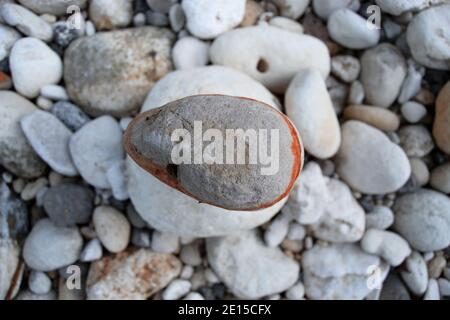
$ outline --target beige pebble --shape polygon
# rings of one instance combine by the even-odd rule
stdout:
[[[377,128],[381,130],[390,132],[395,131],[399,128],[400,121],[397,115],[391,111],[384,108],[372,106],[362,105],[352,105],[345,108],[343,115],[345,120],[358,120],[364,122]]]

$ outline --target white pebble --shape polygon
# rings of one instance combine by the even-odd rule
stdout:
[[[204,273],[205,279],[206,279],[208,283],[213,284],[220,283],[220,279],[218,277],[214,272],[213,270],[208,268],[209,269],[206,269]]]
[[[125,131],[133,119],[134,118],[128,117],[124,117],[120,119],[119,124],[122,130]]]
[[[105,206],[100,206],[95,209],[93,215],[93,225],[100,241],[107,250],[113,253],[117,253],[123,251],[128,245],[130,239],[131,227],[128,221],[124,215],[113,207]]]
[[[287,236],[288,239],[293,240],[302,240],[304,239],[306,235],[306,231],[305,227],[304,227],[298,223],[294,222],[291,222],[290,226],[289,224],[289,230]]]
[[[186,297],[182,300],[205,300],[203,296],[200,294],[196,292],[192,292],[185,296]]]
[[[88,262],[100,259],[101,258],[103,254],[103,250],[100,241],[96,238],[91,240],[86,244],[86,245],[80,255],[80,261],[84,262]]]
[[[394,215],[391,209],[385,206],[376,206],[370,213],[366,215],[366,229],[375,228],[375,229],[384,230],[388,229],[393,223],[394,221]]]
[[[197,39],[193,37],[184,37],[176,42],[172,50],[172,58],[176,69],[186,69],[204,66],[208,63],[209,59],[209,44],[203,41]]]
[[[165,300],[175,300],[179,299],[185,295],[189,292],[192,286],[190,282],[186,280],[178,279],[174,279],[163,292],[162,295],[162,299]]]
[[[279,214],[271,223],[264,233],[264,239],[266,243],[269,247],[275,247],[279,245],[285,238],[288,232],[289,228],[289,224],[291,220],[291,216],[287,214]]]
[[[95,26],[94,25],[91,21],[87,21],[85,25],[85,32],[86,36],[91,36],[95,34],[96,32]]]
[[[61,86],[49,84],[42,87],[40,91],[41,96],[42,96],[55,101],[62,100],[69,100],[69,98],[65,88]]]
[[[404,103],[401,108],[401,112],[404,118],[410,123],[416,123],[423,119],[427,113],[426,107],[421,104],[413,101],[409,101],[409,102]]]
[[[197,266],[201,264],[202,260],[202,259],[199,248],[199,244],[195,242],[193,243],[192,243],[182,247],[180,254],[180,258],[182,262],[188,265]]]
[[[300,282],[299,282],[286,291],[286,298],[288,298],[290,300],[299,300],[303,299],[305,293],[305,289],[303,284]]]
[[[47,111],[50,111],[53,106],[53,101],[47,98],[40,96],[39,96],[36,101],[36,105],[40,108]]]
[[[29,276],[28,283],[29,288],[33,293],[38,294],[45,294],[49,292],[52,284],[50,279],[44,272],[36,271],[33,270],[30,274]]]
[[[185,279],[187,280],[191,278],[194,272],[194,268],[193,267],[189,265],[185,265],[181,271],[180,276],[181,279]]]
[[[424,295],[423,300],[440,300],[440,296],[439,287],[437,280],[433,279],[430,279],[428,285],[427,290]]]
[[[446,297],[450,296],[450,281],[446,279],[442,278],[441,277],[438,281],[439,289],[441,296]]]
[[[32,182],[27,183],[21,193],[21,197],[24,201],[28,201],[34,199],[40,189],[44,188],[47,184],[48,180],[42,177]]]
[[[111,187],[113,196],[116,200],[123,201],[127,200],[129,197],[126,184],[126,179],[125,174],[126,166],[125,161],[120,160],[115,162],[107,169],[106,174],[107,179]]]

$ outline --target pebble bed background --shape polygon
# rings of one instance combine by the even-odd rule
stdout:
[[[0,299],[212,299],[235,298],[270,299],[447,299],[450,295],[450,155],[450,2],[445,0],[262,0],[89,0],[0,0]],[[304,170],[289,198],[267,209],[251,212],[233,212],[199,203],[159,182],[126,157],[122,147],[123,132],[135,114],[183,97],[202,93],[216,93],[254,98],[284,110],[299,129],[307,154]],[[381,30],[366,25],[373,8],[381,8]],[[80,14],[67,15],[67,7],[73,5],[82,9]]]

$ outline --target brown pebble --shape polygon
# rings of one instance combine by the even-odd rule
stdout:
[[[364,122],[377,128],[384,131],[391,132],[395,131],[399,128],[400,122],[399,118],[396,114],[389,110],[385,108],[377,107],[374,106],[356,105],[346,107],[343,113],[344,120],[358,120]]]
[[[446,153],[450,155],[450,80],[441,90],[436,101],[436,112],[435,119],[433,127],[433,135],[439,148]]]

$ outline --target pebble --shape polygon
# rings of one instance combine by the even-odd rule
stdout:
[[[95,26],[91,21],[87,21],[85,27],[85,32],[86,36],[93,36],[96,32]]]
[[[360,63],[358,59],[352,56],[348,55],[338,55],[331,58],[331,70],[332,74],[347,83],[351,83],[357,80],[360,73],[361,68]]]
[[[306,151],[312,155],[320,159],[330,158],[335,155],[339,148],[341,141],[341,137],[338,119],[335,113],[331,99],[329,95],[324,81],[319,71],[314,69],[305,69],[297,74],[291,82],[286,92],[285,99],[285,103],[286,113],[293,122],[300,134]]]
[[[414,251],[405,261],[404,266],[406,267],[402,270],[400,272],[401,277],[412,293],[417,296],[421,296],[425,293],[428,283],[428,275],[427,266],[424,259],[418,252]]]
[[[433,126],[433,136],[435,140],[438,147],[443,151],[448,154],[450,154],[450,81],[445,84],[445,85],[441,90],[436,101],[436,114]]]
[[[286,291],[285,295],[287,299],[292,300],[301,300],[303,299],[305,294],[305,290],[304,285],[300,282],[299,282],[293,286]]]
[[[151,247],[153,251],[157,252],[166,253],[173,253],[179,250],[179,239],[177,235],[173,234],[160,232],[157,230],[155,230],[152,235]]]
[[[106,174],[111,165],[124,158],[124,153],[122,145],[122,132],[118,123],[115,119],[110,116],[101,116],[85,125],[79,130],[73,134],[70,140],[69,145],[70,152],[74,163],[84,180],[95,187],[102,188],[109,188],[111,187]]]
[[[327,26],[329,34],[333,40],[334,40],[339,44],[350,49],[364,49],[377,45],[380,39],[380,31],[375,28],[368,28],[366,19],[349,9],[344,8],[335,11],[330,15]]]
[[[394,222],[394,215],[392,211],[389,207],[383,206],[375,206],[370,213],[366,215],[366,229],[372,229],[385,230],[391,227]]]
[[[41,96],[42,96],[49,99],[58,101],[59,100],[69,100],[67,93],[64,87],[57,85],[49,84],[51,85],[46,85],[41,88],[40,91]]]
[[[384,259],[388,264],[395,267],[400,265],[411,253],[411,250],[407,242],[401,237],[395,233],[388,231],[373,229],[368,229],[365,233],[361,241],[361,248],[368,253],[377,255]]]
[[[443,249],[450,245],[450,201],[446,195],[438,192],[425,189],[421,189],[415,192],[403,195],[397,198],[394,207],[395,217],[394,229],[405,238],[414,249],[424,252],[429,251],[435,251]]]
[[[303,156],[299,138],[293,126],[282,113],[258,101],[236,97],[213,95],[198,95],[178,100],[159,109],[150,110],[137,117],[125,132],[124,145],[127,152],[136,163],[165,183],[204,203],[232,210],[249,210],[266,208],[284,199],[290,190],[301,169]],[[250,166],[240,165],[229,167],[225,174],[221,169],[223,161],[195,166],[181,164],[176,166],[176,174],[169,172],[170,164],[168,160],[173,153],[170,132],[188,125],[190,135],[195,137],[196,126],[193,122],[197,119],[202,119],[224,134],[226,129],[233,128],[258,130],[259,128],[277,130],[279,134],[280,154],[276,169],[256,162]],[[165,130],[163,136],[158,132]],[[157,138],[153,142],[152,137]],[[143,139],[144,136],[151,137]]]
[[[408,65],[408,70],[407,75],[403,83],[398,99],[398,103],[405,103],[415,96],[419,93],[421,89],[422,79],[425,73],[425,68],[417,63],[412,59],[408,59],[407,63]]]
[[[190,292],[190,293],[186,295],[183,299],[184,300],[205,300],[205,298],[200,294],[196,292]]]
[[[171,282],[163,292],[162,295],[162,299],[165,300],[176,300],[180,299],[187,294],[190,290],[192,286],[190,282],[186,280],[178,279],[176,279]]]
[[[183,10],[180,4],[177,3],[172,6],[171,7],[169,11],[169,20],[171,29],[175,32],[177,32],[181,31],[184,26],[186,22],[186,18]]]
[[[327,181],[323,176],[319,165],[314,162],[308,162],[305,166],[301,174],[301,179],[298,179],[292,191],[286,204],[283,208],[283,212],[289,214],[301,224],[312,224],[318,221],[321,217],[330,198],[327,187]]]
[[[336,243],[339,242],[355,242],[360,240],[364,234],[365,224],[365,214],[363,209],[354,198],[350,190],[346,184],[336,179],[330,179],[327,185],[329,197],[329,199],[326,203],[324,198],[328,198],[322,195],[322,199],[325,203],[325,208],[318,221],[311,225],[311,229],[316,238]]]
[[[20,258],[20,248],[16,241],[5,238],[3,238],[3,229],[0,238],[0,259],[3,263],[0,263],[0,299],[4,300],[13,298],[17,292],[11,288],[20,286],[21,282],[21,278],[20,271],[21,267]],[[4,218],[2,216],[2,224]],[[19,274],[18,278],[14,279]],[[2,212],[0,210],[0,215]]]
[[[351,186],[355,190],[368,194],[386,194],[398,190],[406,183],[410,176],[411,172],[411,168],[407,156],[400,147],[390,141],[387,136],[377,129],[358,121],[351,120],[342,125],[342,143],[336,158],[337,172],[341,178]]]
[[[315,37],[291,32],[273,26],[253,26],[251,27],[235,29],[220,36],[213,42],[210,52],[211,61],[215,64],[231,67],[247,74],[264,85],[270,90],[276,93],[284,93],[295,74],[302,69],[315,68],[325,80],[330,71],[330,58],[328,50],[325,44]],[[281,47],[286,49],[280,51]]]
[[[88,37],[82,37],[72,42],[65,52],[64,65],[64,77],[66,88],[70,98],[91,116],[97,116],[107,114],[120,117],[131,113],[140,107],[146,95],[152,87],[155,82],[173,68],[170,59],[170,49],[174,36],[169,30],[150,27],[137,28],[104,32]]]
[[[116,200],[123,201],[127,200],[129,197],[126,185],[126,178],[125,174],[126,166],[125,161],[117,161],[110,166],[107,171],[106,174],[107,179],[111,187],[113,196]]]
[[[62,227],[70,227],[79,224],[85,224],[89,222],[93,211],[94,193],[88,187],[72,183],[61,183],[48,189],[44,197],[43,205],[47,214],[56,225]]]
[[[131,228],[128,221],[124,215],[113,207],[105,206],[100,206],[95,209],[93,215],[93,222],[96,233],[100,241],[109,252],[116,253],[120,252],[126,249],[130,240]]]
[[[10,3],[5,3],[0,8],[0,14],[8,25],[17,28],[21,32],[27,36],[35,38],[48,42],[52,39],[53,33],[51,25],[42,19],[31,11],[24,7],[16,4]]]
[[[177,277],[181,270],[181,262],[175,257],[169,254],[156,253],[146,249],[141,249],[137,251],[126,251],[115,256],[107,256],[91,264],[86,284],[87,298],[90,300],[145,300],[168,285],[170,281]]]
[[[70,130],[75,131],[79,130],[81,127],[90,121],[90,118],[77,106],[67,101],[59,101],[52,106],[51,111],[62,123],[67,126]]]
[[[21,198],[25,201],[29,201],[33,199],[34,199],[41,189],[45,188],[47,184],[47,179],[43,177],[42,177],[40,178],[39,178],[34,181],[27,183],[21,193]]]
[[[361,82],[357,80],[358,81],[354,81],[350,87],[350,90],[348,94],[348,103],[352,105],[359,105],[363,102],[365,97],[365,93],[364,88]]]
[[[431,173],[430,185],[435,189],[441,192],[445,193],[450,194],[450,163],[446,163],[433,169]]]
[[[412,55],[416,61],[425,66],[433,69],[446,70],[450,70],[450,35],[444,31],[450,29],[450,21],[448,18],[450,15],[450,4],[444,4],[444,5],[433,7],[425,10],[414,16],[407,29],[407,42],[411,50]]]
[[[247,0],[246,3],[245,12],[244,17],[240,25],[242,27],[246,27],[254,25],[258,20],[262,13],[263,15],[264,10],[261,4],[260,3],[253,0]]]
[[[440,300],[440,295],[438,282],[434,279],[430,279],[428,283],[428,286],[426,291],[423,297],[423,300]]]
[[[447,264],[446,258],[442,255],[436,255],[433,259],[428,262],[428,274],[429,278],[436,279],[438,279],[441,275]]]
[[[442,297],[446,297],[450,296],[450,281],[446,279],[442,278],[438,279],[439,290],[440,294]]]
[[[30,9],[39,14],[50,14],[60,16],[67,14],[67,8],[72,5],[78,6],[80,9],[84,9],[86,6],[87,0],[54,0],[50,1],[46,0],[20,0],[19,2],[23,5]]]
[[[81,235],[76,227],[68,228],[60,228],[53,224],[50,220],[45,218],[38,221],[34,226],[26,240],[23,249],[23,256],[26,263],[30,268],[39,271],[51,271],[66,266],[75,262],[78,258],[82,248],[83,241]]]
[[[292,216],[288,214],[278,214],[265,231],[264,236],[265,243],[270,247],[276,247],[281,244],[287,235],[289,228],[289,224]]]
[[[189,265],[185,265],[182,270],[180,274],[180,278],[183,279],[191,279],[194,273],[194,269],[193,267]]]
[[[28,286],[30,290],[31,291],[35,294],[47,294],[51,289],[52,284],[50,279],[45,273],[38,271],[32,271],[29,276],[28,282]]]
[[[10,65],[14,86],[17,92],[28,98],[34,98],[38,96],[42,87],[49,84],[55,84],[59,82],[62,76],[62,62],[60,57],[49,47],[39,39],[27,37],[17,41],[11,51],[10,60]]]
[[[398,275],[394,273],[390,273],[386,280],[384,282],[380,294],[379,300],[411,300],[410,295],[406,287]]]
[[[413,101],[409,101],[401,105],[401,111],[402,115],[408,122],[413,124],[418,122],[422,119],[427,115],[427,111],[425,107],[421,104]]]
[[[60,21],[53,24],[53,41],[58,45],[63,48],[66,48],[72,41],[76,39],[79,35],[76,29],[74,29],[70,28],[66,22]]]
[[[360,6],[359,0],[335,0],[331,1],[327,0],[312,0],[313,9],[318,16],[326,21],[332,13],[338,10],[343,8],[347,8],[354,11],[358,10]]]
[[[0,184],[0,221],[1,225],[0,234],[0,239],[5,239],[22,240],[28,234],[28,212],[27,205],[13,192],[10,189],[6,183],[2,182]]]
[[[158,12],[165,13],[169,12],[170,9],[173,4],[177,2],[177,0],[146,0],[148,6],[153,10]]]
[[[284,30],[296,33],[298,33],[303,34],[304,30],[301,24],[288,18],[282,17],[274,17],[269,21],[269,25],[280,28]]]
[[[97,30],[109,30],[118,28],[125,27],[131,23],[132,17],[132,1],[128,0],[91,0],[89,6],[89,17],[96,27]]]
[[[368,284],[371,279],[371,271],[378,270],[380,279],[375,279],[382,281],[386,275],[389,268],[382,263],[379,257],[368,254],[361,250],[359,246],[355,244],[331,244],[327,246],[316,244],[310,249],[304,252],[302,260],[303,280],[305,288],[306,296],[311,299],[317,299],[326,300],[331,299],[360,300],[365,298],[371,291]],[[338,265],[335,261],[340,261]]]
[[[355,120],[361,121],[374,127],[380,130],[388,132],[393,132],[397,131],[400,125],[400,120],[398,116],[393,112],[387,109],[379,107],[374,106],[360,105],[350,105],[344,109],[343,116],[344,119]]]
[[[299,267],[297,263],[285,255],[277,248],[270,248],[265,246],[263,242],[255,231],[243,231],[226,237],[216,238],[208,238],[206,242],[208,259],[210,265],[215,272],[233,294],[240,298],[254,299],[285,291],[297,282],[299,274]]]
[[[147,224],[136,211],[132,203],[129,203],[126,208],[127,217],[132,226],[136,228],[144,228],[148,225]]]
[[[28,141],[39,156],[55,171],[63,175],[70,176],[76,176],[78,172],[73,163],[69,151],[69,141],[72,135],[72,132],[52,114],[44,111],[37,110],[25,116],[21,120],[21,127]]]
[[[410,161],[411,168],[412,172],[411,176],[414,180],[417,185],[421,187],[429,183],[430,177],[430,173],[427,166],[424,162],[424,161],[418,158],[411,158]]]
[[[149,93],[142,107],[142,112],[165,105],[170,102],[192,95],[211,93],[251,98],[268,104],[280,110],[280,103],[265,87],[245,74],[230,68],[215,65],[213,66],[200,67],[187,70],[178,70],[168,74],[158,81]]]
[[[20,33],[18,32],[13,28],[4,25],[0,25],[0,60],[2,60],[9,56],[9,54],[12,48],[16,41],[18,41],[21,37]]]
[[[209,60],[209,44],[196,38],[192,37],[185,37],[178,40],[175,44],[172,50],[172,57],[175,69],[187,69],[191,68],[200,67],[207,65]]]
[[[305,238],[306,234],[306,228],[301,225],[297,223],[293,222],[291,222],[289,226],[287,237],[290,240],[302,240]]]
[[[89,262],[101,259],[103,254],[103,250],[101,244],[99,240],[95,238],[95,239],[90,240],[86,245],[80,255],[80,261],[85,262]]]
[[[398,132],[400,140],[400,145],[408,156],[413,157],[423,157],[429,154],[434,148],[434,144],[433,139],[430,133],[426,127],[421,125],[409,125],[407,126],[403,126]]]
[[[201,265],[202,261],[202,257],[200,251],[199,243],[198,242],[194,242],[187,245],[183,246],[180,252],[180,258],[183,263],[187,265],[196,266],[197,266]]]
[[[24,116],[31,113],[37,109],[35,105],[16,93],[11,91],[0,91],[0,164],[14,174],[24,178],[33,178],[41,176],[44,172],[46,167],[45,164],[34,151],[28,142],[20,127],[20,119]]]
[[[387,43],[383,43],[373,48],[365,51],[361,58],[361,81],[364,87],[367,102],[373,105],[386,108],[392,105],[399,95],[401,88],[406,76],[407,70],[405,59],[399,49],[392,45]]]
[[[232,29],[240,24],[244,18],[245,8],[245,0],[217,0],[213,2],[206,0],[184,0],[182,3],[182,7],[185,13],[187,21],[187,27],[190,33],[201,39],[212,39],[225,32]]]
[[[53,103],[51,100],[41,96],[39,96],[36,100],[36,104],[39,108],[43,110],[48,111],[52,108],[53,104]]]

